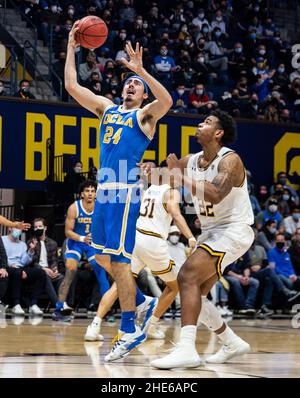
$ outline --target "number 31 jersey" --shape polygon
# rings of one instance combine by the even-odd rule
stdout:
[[[200,199],[195,196],[192,196],[196,212],[201,223],[201,229],[206,230],[234,223],[241,223],[251,225],[255,222],[248,192],[246,173],[244,180],[240,187],[233,187],[229,194],[218,204],[213,205]],[[228,154],[235,152],[227,147],[222,147],[215,158],[206,169],[199,169],[198,164],[199,157],[203,156],[203,152],[200,152],[190,157],[187,166],[187,173],[189,177],[195,180],[212,182],[214,178],[218,175],[218,167],[221,160]]]
[[[172,220],[171,215],[167,212],[166,207],[166,203],[164,203],[164,196],[167,191],[171,189],[170,185],[165,184],[163,185],[151,185],[145,192],[141,203],[140,212],[139,219],[138,217],[136,228],[140,231],[148,235],[158,236],[166,240],[168,236],[170,227]]]

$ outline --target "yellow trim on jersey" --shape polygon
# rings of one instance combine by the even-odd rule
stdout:
[[[168,268],[164,270],[160,271],[152,271],[151,269],[152,274],[157,276],[165,274],[171,272],[173,267],[175,264],[173,260],[170,260]]]
[[[203,244],[198,245],[198,248],[201,248],[208,252],[211,256],[216,257],[218,257],[218,260],[216,265],[217,269],[217,273],[220,279],[221,275],[222,277],[221,268],[221,264],[224,257],[226,253],[224,252],[216,251],[211,248],[206,244],[203,243]]]
[[[123,215],[122,226],[121,231],[121,235],[119,247],[117,250],[108,248],[104,248],[103,251],[104,254],[108,254],[119,255],[122,253],[126,258],[131,259],[131,254],[127,253],[125,250],[124,244],[126,234],[128,217],[131,200],[132,189],[128,189],[128,193],[127,193],[125,209]]]
[[[102,251],[104,248],[104,246],[95,244],[96,243],[92,242],[91,246],[97,249],[101,249]]]
[[[150,231],[145,230],[138,228],[135,229],[142,234],[143,234],[156,237],[158,238],[162,238],[163,239],[161,235],[157,233]]]
[[[133,272],[132,273],[133,277],[135,278],[139,277],[137,276],[139,275]]]

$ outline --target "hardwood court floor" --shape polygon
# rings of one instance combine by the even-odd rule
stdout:
[[[229,323],[237,333],[251,344],[252,350],[249,354],[233,359],[229,363],[221,365],[206,365],[193,370],[182,370],[164,371],[151,368],[149,362],[172,347],[171,340],[176,341],[179,335],[180,323],[179,319],[163,321],[161,327],[167,334],[166,341],[149,340],[122,360],[108,364],[104,362],[104,356],[110,349],[111,340],[117,331],[118,322],[112,324],[104,323],[102,331],[105,337],[104,342],[86,343],[82,339],[89,320],[75,319],[72,324],[63,324],[47,319],[36,325],[32,325],[27,317],[22,324],[16,325],[12,319],[6,319],[7,325],[0,323],[0,378],[45,378],[49,377],[84,378],[94,377],[105,378],[123,378],[134,377],[157,378],[178,378],[191,377],[195,378],[284,377],[300,377],[300,329],[293,329],[290,320],[234,320]],[[214,335],[202,328],[198,332],[197,344],[200,355],[204,358],[218,349],[219,345]]]

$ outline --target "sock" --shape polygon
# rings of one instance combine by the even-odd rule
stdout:
[[[62,311],[63,307],[64,303],[60,301],[59,300],[56,304],[56,310],[60,311],[61,309]]]
[[[238,338],[238,337],[228,325],[226,325],[226,327],[224,331],[222,333],[218,334],[217,335],[223,344],[228,345],[234,340]]]
[[[129,333],[134,333],[135,331],[135,312],[133,311],[126,311],[121,313],[121,324],[120,329],[122,332]]]
[[[195,347],[196,337],[197,330],[197,326],[195,325],[188,325],[181,328],[180,339],[180,345],[189,346]]]
[[[156,317],[157,316],[152,315],[150,319],[150,324],[154,325],[158,323],[160,318]]]
[[[146,299],[142,292],[141,291],[138,287],[137,285],[136,288],[136,306],[138,306],[143,303]]]
[[[109,290],[110,286],[109,282],[108,281],[105,269],[100,266],[95,260],[92,260],[90,263],[92,267],[99,285],[100,296],[101,295],[102,296]]]
[[[95,316],[92,322],[93,325],[101,327],[99,326],[101,326],[102,318],[101,318],[97,316]]]

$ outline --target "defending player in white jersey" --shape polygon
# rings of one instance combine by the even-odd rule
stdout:
[[[136,226],[136,236],[135,245],[132,257],[131,267],[133,275],[137,277],[140,271],[146,266],[150,268],[153,274],[162,279],[166,286],[162,294],[159,299],[157,306],[151,318],[142,324],[141,328],[143,332],[147,332],[148,338],[161,339],[165,337],[164,333],[158,329],[157,324],[160,318],[171,304],[175,298],[178,291],[177,275],[178,271],[174,262],[171,258],[168,250],[167,239],[171,223],[174,221],[183,235],[188,239],[189,247],[193,250],[196,245],[196,240],[186,222],[180,211],[179,205],[180,201],[180,194],[174,185],[174,178],[170,177],[170,173],[165,162],[158,168],[153,168],[149,176],[152,185],[145,191],[141,204],[140,213]],[[100,332],[101,322],[105,315],[110,309],[117,296],[117,289],[111,289],[109,296],[105,297],[105,300],[100,302],[96,317],[88,327],[85,336],[85,340],[90,341],[94,341],[102,339]],[[137,306],[137,318],[144,318],[144,305]]]
[[[183,181],[185,187],[191,192],[195,208],[201,224],[202,232],[197,250],[189,257],[182,267],[178,275],[178,280],[181,299],[181,329],[180,340],[173,352],[166,356],[151,362],[152,366],[165,369],[199,366],[202,362],[196,349],[196,334],[198,317],[200,322],[216,333],[224,346],[215,354],[205,360],[210,363],[223,363],[235,356],[249,352],[250,348],[249,344],[236,335],[224,322],[216,308],[206,297],[226,266],[238,259],[250,248],[254,238],[254,233],[251,227],[254,219],[247,189],[247,181],[243,164],[236,152],[224,146],[233,142],[236,137],[236,128],[234,120],[226,112],[216,111],[199,124],[196,133],[197,142],[202,146],[203,151],[194,155],[178,160],[174,153],[168,156],[167,161],[169,168],[173,170],[179,181]],[[188,174],[183,174],[184,169]]]
[[[163,162],[159,168],[152,169],[151,176],[151,185],[146,191],[143,196],[139,216],[136,227],[136,241],[131,261],[133,276],[137,276],[142,269],[147,266],[151,270],[152,274],[159,277],[166,285],[164,291],[160,297],[156,308],[150,320],[150,325],[148,331],[148,338],[161,339],[165,337],[163,332],[157,328],[157,323],[161,317],[173,302],[178,292],[177,274],[179,270],[176,266],[169,253],[167,241],[169,230],[173,220],[182,234],[188,239],[189,247],[193,250],[196,245],[196,240],[181,213],[179,205],[181,197],[179,192],[174,185],[174,179],[170,174],[166,162]]]

